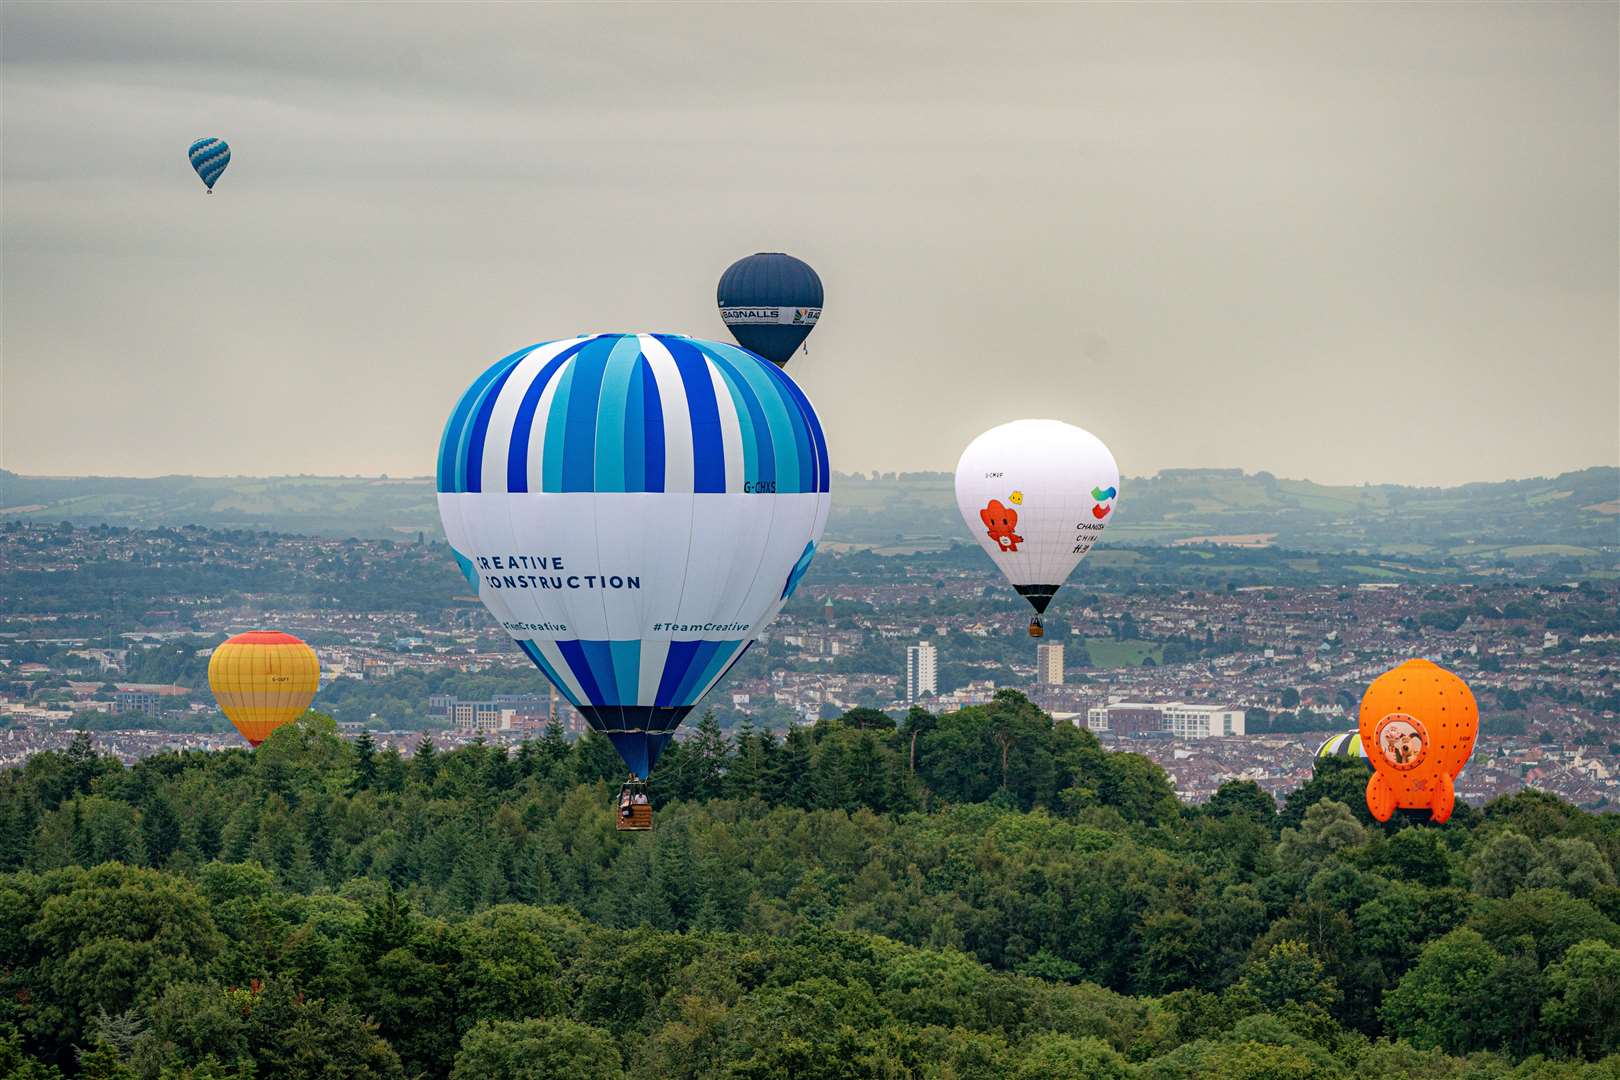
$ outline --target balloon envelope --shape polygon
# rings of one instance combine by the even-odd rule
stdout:
[[[716,294],[722,318],[740,345],[780,366],[784,366],[819,321],[823,303],[823,287],[819,276],[806,262],[782,253],[759,253],[734,262],[721,277]]]
[[[1358,731],[1331,736],[1320,744],[1314,756],[1319,758],[1332,757],[1359,757],[1370,765],[1367,753],[1361,742],[1361,737]]]
[[[738,659],[791,595],[812,559],[830,508],[828,450],[809,400],[780,369],[735,346],[663,334],[591,335],[532,346],[498,361],[466,390],[445,428],[438,463],[438,501],[446,535],[466,579],[522,650],[595,729],[607,735],[635,775],[645,778],[680,721]]]
[[[191,144],[189,151],[189,159],[194,169],[210,192],[215,184],[230,162],[231,152],[227,143],[222,139],[206,137],[198,139]]]
[[[1411,659],[1373,680],[1360,704],[1358,732],[1374,770],[1365,792],[1369,811],[1378,821],[1388,821],[1396,809],[1430,809],[1432,820],[1442,823],[1449,819],[1455,804],[1454,782],[1471,756],[1478,730],[1478,706],[1467,684],[1457,675],[1425,659]]]
[[[232,637],[214,650],[208,668],[209,684],[222,711],[251,745],[257,746],[275,729],[297,718],[309,707],[319,686],[319,661],[313,649],[297,637],[276,631],[251,631]]]
[[[1038,614],[1043,614],[1057,590],[1111,522],[1118,495],[1119,473],[1113,456],[1099,439],[1080,428],[1054,420],[1025,419],[998,426],[977,437],[962,454],[956,470],[955,489],[959,510],[971,534]]]

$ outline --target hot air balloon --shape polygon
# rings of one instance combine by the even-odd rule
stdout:
[[[1025,419],[995,427],[976,438],[963,453],[956,469],[955,488],[959,510],[971,533],[1022,596],[1035,608],[1029,635],[1043,636],[1041,617],[1056,592],[1111,522],[1118,496],[1119,472],[1113,456],[1098,438],[1079,428],[1056,420]]]
[[[1447,822],[1455,806],[1454,781],[1472,754],[1478,728],[1478,708],[1471,691],[1462,679],[1428,660],[1412,659],[1378,677],[1368,688],[1359,707],[1359,734],[1374,769],[1365,793],[1369,812],[1379,821],[1388,821],[1396,808],[1429,809],[1435,823]]]
[[[227,143],[222,139],[207,137],[194,140],[189,149],[189,158],[193,167],[207,188],[207,193],[211,195],[213,187],[230,162],[231,152]]]
[[[791,378],[758,357],[734,346],[664,334],[602,334],[534,345],[507,356],[479,376],[462,396],[444,430],[436,473],[444,532],[466,579],[524,653],[596,730],[613,742],[635,781],[644,782],[680,721],[740,657],[793,593],[814,556],[830,507],[828,450],[814,409]]]
[[[1317,758],[1342,757],[1360,757],[1370,768],[1371,764],[1358,732],[1350,732],[1331,736],[1320,744],[1314,755]]]
[[[818,322],[823,304],[823,287],[819,276],[807,263],[784,253],[759,253],[734,262],[722,275],[716,292],[720,315],[740,345],[779,366],[784,366]]]
[[[222,711],[252,746],[258,746],[275,729],[297,718],[308,708],[319,686],[320,663],[313,649],[297,637],[277,631],[251,631],[233,636],[215,649],[211,657],[208,672],[210,686]]]

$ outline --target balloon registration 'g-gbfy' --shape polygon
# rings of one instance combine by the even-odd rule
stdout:
[[[722,319],[740,345],[780,366],[784,366],[818,323],[824,299],[822,282],[813,268],[803,261],[784,253],[759,253],[734,262],[721,276],[716,295]]]
[[[319,687],[320,665],[314,650],[299,638],[277,631],[251,631],[233,636],[216,648],[211,656],[208,669],[209,684],[222,711],[249,743],[256,747],[276,729],[300,716],[310,705]]]
[[[679,722],[739,658],[792,594],[813,558],[830,506],[828,452],[817,414],[796,384],[778,368],[735,346],[663,334],[604,334],[539,344],[515,352],[481,374],[460,399],[443,433],[437,471],[438,502],[447,539],[469,584],[526,655],[595,728],[610,738],[634,776],[644,781]]]
[[[1030,636],[1043,636],[1041,618],[1057,590],[1104,532],[1117,504],[1119,473],[1114,457],[1099,439],[1078,427],[1053,420],[1023,419],[996,427],[977,437],[961,455],[954,478],[958,508],[970,532],[1037,614],[1030,624]]]
[[[227,143],[222,139],[207,137],[194,140],[189,149],[189,159],[194,169],[207,188],[207,193],[211,195],[213,187],[230,162],[231,152]]]

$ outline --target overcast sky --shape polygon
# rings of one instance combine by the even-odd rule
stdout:
[[[590,330],[667,330],[723,339],[713,285],[730,260],[760,250],[786,250],[814,264],[827,286],[824,320],[789,369],[817,404],[839,470],[948,469],[979,430],[1017,417],[1054,416],[1094,431],[1132,476],[1176,466],[1239,466],[1325,482],[1459,483],[1620,464],[1620,148],[1617,4],[945,6],[134,5],[6,2],[3,18],[3,465],[48,474],[430,473],[444,416],[475,373],[518,346]],[[204,134],[228,139],[234,160],[211,198],[188,167],[186,146]]]

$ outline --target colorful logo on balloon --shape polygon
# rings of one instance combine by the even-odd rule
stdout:
[[[1396,712],[1387,715],[1380,720],[1375,730],[1375,740],[1388,762],[1394,769],[1404,772],[1416,768],[1423,760],[1426,753],[1428,740],[1423,724],[1410,714]]]
[[[1009,501],[1015,505],[1021,506],[1023,501],[1023,492],[1016,490],[1009,494]]]
[[[1093,488],[1091,494],[1096,504],[1092,509],[1093,517],[1099,520],[1106,518],[1112,509],[1112,505],[1103,505],[1111,502],[1117,495],[1116,489],[1112,486],[1106,488]]]
[[[1018,516],[1016,511],[1006,506],[999,499],[992,499],[985,508],[979,511],[979,515],[986,528],[988,537],[997,543],[998,549],[1004,552],[1018,552],[1018,546],[1024,539],[1015,532]]]

